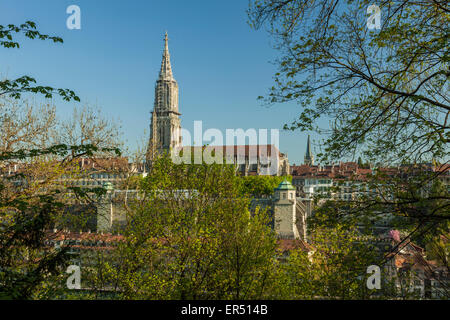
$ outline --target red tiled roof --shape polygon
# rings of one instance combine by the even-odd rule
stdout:
[[[277,246],[280,251],[285,252],[297,249],[301,249],[301,250],[306,252],[310,251],[311,248],[309,244],[301,240],[287,239],[281,239],[277,240]]]
[[[295,166],[291,166],[290,172],[294,179],[299,178],[311,178],[315,177],[332,178],[338,179],[341,178],[348,178],[352,177],[358,180],[364,180],[368,174],[372,173],[371,169],[358,168],[357,163],[353,162],[341,162],[341,163],[334,165],[318,166],[320,165],[313,166],[305,165]]]

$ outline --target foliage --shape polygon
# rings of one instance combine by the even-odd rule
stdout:
[[[23,120],[11,118],[15,110],[13,105],[12,109],[2,108],[0,115],[2,125],[2,148],[0,152],[0,299],[15,299],[52,298],[61,291],[65,268],[68,261],[67,249],[64,245],[57,249],[50,245],[49,230],[62,221],[66,195],[69,191],[76,197],[87,199],[87,192],[77,187],[71,187],[59,182],[62,175],[73,170],[78,157],[92,156],[98,152],[115,152],[116,156],[121,154],[117,148],[104,148],[87,143],[80,146],[61,143],[48,146],[44,144],[34,146],[33,141],[39,133],[49,129],[52,123],[51,117],[42,121],[32,113],[27,113]],[[0,96],[8,96],[14,99],[19,99],[22,93],[41,93],[47,98],[52,98],[55,94],[67,101],[79,99],[71,89],[56,89],[49,86],[32,86],[37,81],[27,75],[17,79],[0,81]],[[61,38],[42,34],[37,31],[35,23],[29,21],[19,26],[11,25],[0,27],[0,45],[6,48],[19,48],[19,44],[12,36],[20,32],[26,37],[32,39],[51,40],[55,42],[62,42]],[[104,192],[103,188],[92,189],[91,195],[98,196]],[[18,171],[9,172],[9,167],[18,164],[23,168]],[[14,130],[14,120],[20,127],[15,133],[11,131],[8,137],[6,129]],[[13,147],[10,146],[18,141],[16,139],[23,139]]]
[[[418,241],[425,233],[444,229],[449,217],[449,199],[448,189],[437,196],[432,189],[433,183],[448,174],[448,157],[450,101],[448,86],[449,69],[448,46],[449,34],[446,26],[450,21],[448,1],[431,0],[423,1],[382,1],[376,4],[381,8],[381,29],[369,29],[367,10],[373,2],[366,0],[353,1],[255,0],[250,3],[248,13],[251,26],[257,29],[266,26],[275,40],[281,57],[277,61],[279,69],[275,76],[275,83],[264,100],[268,103],[295,101],[299,103],[301,114],[285,129],[315,130],[325,137],[319,158],[327,162],[360,155],[369,162],[377,163],[375,172],[354,184],[363,188],[361,196],[351,200],[327,203],[318,216],[326,226],[336,221],[356,221],[369,226],[377,221],[383,220],[392,226],[398,225],[418,235]],[[400,166],[395,173],[383,169],[387,164]],[[330,120],[330,128],[321,128],[322,119]]]
[[[232,165],[207,164],[195,165],[173,164],[168,156],[161,156],[153,160],[152,169],[142,183],[140,199],[130,207],[127,226],[124,232],[124,240],[117,248],[115,257],[101,261],[99,270],[104,270],[101,277],[98,272],[95,277],[99,282],[111,288],[116,288],[121,297],[127,299],[254,299],[267,297],[270,286],[274,284],[273,270],[276,264],[275,248],[276,244],[273,232],[269,226],[268,216],[264,210],[258,210],[251,214],[248,209],[249,199],[241,194],[238,182]]]
[[[14,80],[10,80],[6,79],[0,82],[0,96],[8,95],[16,99],[19,99],[23,93],[43,94],[47,98],[52,98],[54,94],[61,96],[64,100],[69,101],[73,100],[80,101],[79,97],[75,93],[74,91],[67,89],[58,89],[48,86],[34,86],[36,80],[29,76],[23,76]],[[32,39],[51,40],[55,43],[63,43],[62,38],[48,35],[40,33],[36,28],[36,24],[30,20],[19,26],[12,24],[5,26],[0,24],[0,46],[7,48],[19,48],[20,46],[19,42],[14,39],[14,35],[21,34],[27,38]]]
[[[34,156],[56,155],[65,156],[59,166],[53,167],[47,166],[47,169],[53,169],[52,174],[45,179],[31,179],[29,183],[24,183],[28,177],[26,173],[16,173],[12,175],[3,176],[0,180],[0,295],[1,299],[16,299],[47,298],[56,292],[48,289],[60,283],[63,269],[67,262],[66,249],[64,245],[58,250],[46,243],[59,234],[54,234],[49,238],[49,231],[57,224],[68,218],[62,215],[65,203],[63,193],[71,192],[82,198],[86,198],[86,193],[78,188],[72,188],[59,185],[54,182],[67,170],[73,160],[80,156],[93,153],[96,149],[90,145],[82,147],[71,147],[64,145],[60,145],[47,149],[43,149],[0,154],[1,163],[15,159],[29,159]],[[103,189],[92,190],[92,194],[102,195]],[[38,161],[40,170],[45,170],[42,161]]]
[[[317,228],[312,235],[312,251],[308,252],[298,249],[292,252],[283,266],[287,283],[293,299],[367,299],[379,294],[375,289],[371,291],[366,287],[367,276],[366,271],[368,266],[378,264],[383,258],[377,248],[360,240],[359,235],[356,229],[337,225],[333,228]]]
[[[427,259],[436,261],[438,265],[446,268],[447,272],[450,272],[450,243],[448,238],[444,235],[438,235],[440,236],[430,237],[428,240],[425,247],[427,254]]]
[[[280,183],[286,179],[292,183],[292,176],[241,176],[240,179],[241,185],[241,189],[244,194],[249,194],[257,198],[270,196],[274,193],[274,189],[277,188]]]
[[[448,118],[450,110],[448,90],[448,45],[449,35],[446,27],[450,21],[448,2],[435,0],[418,1],[382,1],[378,4],[381,9],[381,30],[367,28],[367,9],[373,2],[366,0],[353,1],[253,0],[248,11],[251,26],[257,28],[267,26],[281,53],[281,57],[277,62],[279,70],[275,75],[275,84],[266,98],[268,104],[296,100],[301,106],[300,116],[285,129],[316,130],[327,135],[321,159],[338,159],[361,150],[368,160],[420,162],[446,158],[450,136]],[[318,119],[326,116],[332,121],[329,129],[319,127]]]

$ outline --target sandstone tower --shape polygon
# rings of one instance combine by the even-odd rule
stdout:
[[[297,226],[297,215],[296,194],[296,190],[289,181],[285,180],[275,189],[274,198],[274,228],[278,238],[283,239],[299,239],[300,235]]]
[[[181,146],[181,124],[179,116],[181,115],[178,110],[178,85],[173,76],[168,45],[168,36],[166,31],[164,42],[164,49],[159,77],[156,82],[155,91],[155,97],[150,128],[150,137],[147,155],[147,160],[151,161],[154,154],[158,153],[167,152],[176,147]]]

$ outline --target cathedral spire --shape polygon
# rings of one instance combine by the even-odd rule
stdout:
[[[304,163],[307,165],[314,165],[314,157],[311,150],[310,136],[308,135],[306,151],[304,159]]]
[[[162,152],[167,152],[181,145],[182,141],[181,136],[181,128],[180,115],[178,108],[178,84],[173,77],[168,46],[168,36],[166,31],[164,39],[164,49],[162,58],[161,69],[155,87],[155,91],[154,106],[152,114],[152,119],[150,125],[150,136],[147,155],[147,160],[152,161],[153,154],[158,154]]]
[[[165,44],[162,61],[161,66],[161,68],[159,78],[165,80],[172,80],[173,78],[172,70],[170,60],[170,55],[168,45],[168,35],[166,31],[164,40]]]

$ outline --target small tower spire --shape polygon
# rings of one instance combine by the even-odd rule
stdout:
[[[314,157],[311,150],[310,137],[309,135],[308,135],[306,151],[304,159],[304,163],[309,166],[314,165]]]
[[[165,43],[162,61],[160,73],[159,77],[160,79],[171,80],[173,79],[172,69],[171,68],[170,55],[168,45],[168,40],[169,40],[168,36],[167,31],[166,31],[164,39],[164,43]]]

